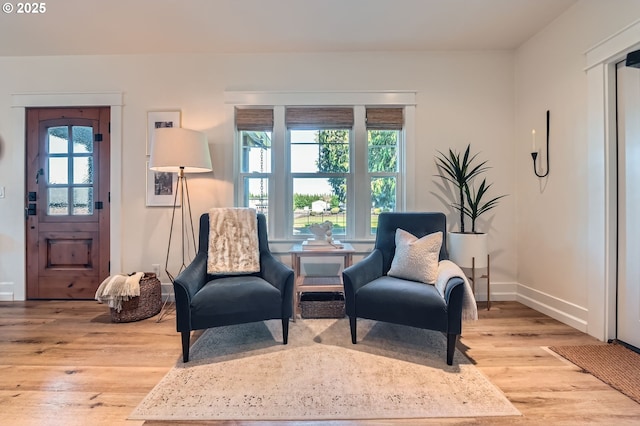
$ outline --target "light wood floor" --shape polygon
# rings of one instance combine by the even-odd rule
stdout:
[[[180,357],[180,339],[175,330],[175,316],[169,315],[158,324],[154,319],[124,324],[111,324],[107,306],[93,302],[32,301],[32,302],[0,302],[0,425],[139,425],[143,422],[125,420],[128,415]],[[545,346],[600,343],[594,339],[516,302],[496,302],[490,311],[480,310],[480,321],[465,324],[459,347],[495,385],[499,387],[522,413],[522,417],[493,418],[350,422],[305,422],[310,425],[462,424],[502,425],[507,424],[561,424],[565,425],[600,424],[640,424],[640,405],[550,352]],[[226,425],[265,425],[260,422],[217,422]],[[177,424],[165,422],[145,422],[146,426]]]

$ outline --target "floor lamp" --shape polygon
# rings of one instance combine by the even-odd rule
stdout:
[[[174,277],[169,271],[169,260],[176,213],[179,209],[181,228],[181,250],[182,262],[176,276],[186,267],[185,253],[188,248],[185,244],[190,229],[191,239],[195,255],[196,249],[195,236],[186,174],[208,172],[212,170],[210,154],[207,139],[203,133],[183,128],[157,128],[155,132],[151,150],[149,169],[160,172],[177,173],[178,179],[174,199],[170,230],[165,265],[165,271],[173,285]],[[171,295],[168,295],[164,302],[157,321],[159,322],[167,312],[166,307]]]

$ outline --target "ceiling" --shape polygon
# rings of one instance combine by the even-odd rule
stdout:
[[[54,0],[46,2],[46,12],[39,14],[0,13],[0,56],[174,53],[232,53],[400,51],[449,50],[507,50],[516,48],[574,4],[577,0]]]

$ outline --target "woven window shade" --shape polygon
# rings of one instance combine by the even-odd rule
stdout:
[[[292,129],[344,129],[353,127],[354,119],[353,108],[299,108],[286,108],[285,120],[287,128]]]
[[[235,116],[236,126],[238,130],[248,130],[269,131],[273,129],[273,123],[274,121],[272,109],[242,109],[236,108]]]
[[[366,125],[367,129],[397,130],[401,130],[403,127],[403,108],[366,108]]]

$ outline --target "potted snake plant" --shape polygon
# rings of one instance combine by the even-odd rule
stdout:
[[[485,177],[476,190],[473,185],[474,179],[488,170],[487,161],[476,160],[478,154],[470,155],[470,143],[463,154],[450,149],[446,155],[439,151],[436,161],[441,177],[453,184],[457,192],[458,200],[452,205],[460,213],[460,232],[453,231],[448,233],[450,259],[461,267],[469,267],[482,268],[488,265],[487,233],[478,232],[476,226],[477,218],[496,207],[500,199],[507,195],[489,198],[488,191],[492,184],[487,184]],[[465,231],[465,221],[466,216],[471,220],[471,231]]]

